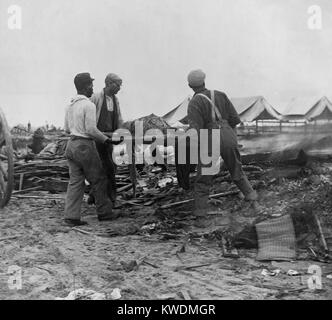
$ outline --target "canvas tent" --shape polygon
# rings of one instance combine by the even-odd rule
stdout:
[[[325,120],[332,120],[332,104],[325,96],[321,98],[307,98],[301,97],[292,99],[285,109],[284,111],[283,120],[288,121],[293,121],[300,120],[304,121]]]
[[[236,98],[232,98],[231,101],[239,115],[242,122],[252,122],[260,120],[281,120],[281,114],[269,104],[265,98],[261,96],[252,96],[254,97]]]
[[[281,114],[276,110],[268,103],[264,97],[260,96],[254,96],[256,97],[239,98],[235,98],[231,99],[231,101],[240,116],[241,122],[252,122],[258,120],[281,120]],[[192,99],[189,95],[181,104],[163,116],[163,119],[172,126],[174,123],[180,122],[186,124],[187,122],[187,112],[189,101]]]
[[[324,97],[319,100],[305,115],[305,116],[309,121],[318,120],[331,120],[332,118],[332,105],[331,101],[324,96]]]
[[[177,129],[185,129],[189,127],[189,125],[187,124],[185,124],[179,121],[172,123],[171,127]]]
[[[178,125],[178,121],[179,122],[186,124],[187,123],[186,118],[187,120],[187,113],[189,101],[191,100],[191,96],[188,96],[182,103],[172,110],[162,117],[170,126],[172,126],[176,124]]]

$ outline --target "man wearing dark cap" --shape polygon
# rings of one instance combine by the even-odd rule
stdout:
[[[231,175],[232,179],[244,195],[247,201],[257,201],[257,193],[252,189],[251,185],[242,169],[242,167],[235,128],[241,121],[234,107],[224,92],[216,91],[211,91],[205,88],[205,82],[206,74],[201,70],[194,70],[188,74],[188,82],[189,86],[195,93],[188,106],[188,120],[190,127],[199,131],[202,129],[210,129],[208,132],[209,145],[208,152],[211,153],[213,148],[212,139],[212,129],[216,129],[220,130],[219,140],[217,142],[220,146],[220,154],[225,164]],[[210,174],[203,174],[204,167],[208,167],[199,159],[197,177],[195,184],[195,208],[194,213],[197,219],[195,225],[198,227],[205,227],[211,225],[212,223],[207,214],[209,210],[208,198],[213,176]]]
[[[100,92],[93,95],[90,100],[96,105],[97,123],[97,128],[102,132],[109,134],[111,134],[115,131],[120,128],[123,122],[118,99],[116,95],[120,90],[122,85],[122,80],[118,75],[111,73],[106,76],[105,83],[105,88]],[[114,202],[116,198],[116,184],[115,177],[116,167],[112,158],[112,146],[106,147],[104,144],[96,142],[97,149],[108,177],[107,190],[110,199]],[[94,201],[91,198],[90,196],[90,201]]]
[[[83,198],[85,187],[85,179],[90,183],[95,199],[97,213],[99,221],[111,220],[117,217],[112,210],[112,204],[107,195],[107,177],[98,153],[96,147],[96,143],[104,145],[109,145],[113,142],[98,129],[96,128],[96,107],[89,99],[93,93],[93,79],[89,73],[80,73],[75,77],[74,81],[77,91],[77,95],[66,109],[65,122],[65,129],[71,136],[68,142],[65,155],[68,160],[70,179],[67,191],[65,209],[65,222],[72,226],[86,224],[86,222],[81,221],[81,205]]]

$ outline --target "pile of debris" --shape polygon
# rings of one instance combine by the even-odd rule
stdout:
[[[154,129],[158,129],[162,131],[164,133],[166,133],[166,130],[171,128],[171,127],[164,119],[153,114],[151,114],[151,115],[137,119],[138,120],[127,122],[123,126],[127,129],[133,134],[135,133],[135,122],[138,121],[142,121],[143,123],[143,131],[144,135],[148,130]]]

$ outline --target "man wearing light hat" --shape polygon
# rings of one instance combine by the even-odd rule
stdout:
[[[100,92],[93,95],[90,100],[96,105],[97,128],[102,132],[110,134],[120,128],[123,123],[118,99],[116,95],[120,90],[122,85],[122,79],[117,75],[113,73],[109,73],[106,77],[105,82],[105,88]],[[104,144],[97,143],[96,146],[104,167],[107,173],[108,181],[107,187],[109,198],[114,202],[116,198],[116,185],[115,174],[116,168],[112,158],[112,146],[110,145],[106,147]],[[92,196],[89,201],[93,202]]]
[[[188,78],[188,82],[189,86],[195,93],[188,106],[188,120],[190,127],[199,131],[202,129],[209,129],[208,132],[209,145],[208,152],[211,153],[213,147],[212,143],[216,143],[212,139],[212,129],[216,129],[220,130],[220,139],[216,142],[220,144],[220,154],[225,164],[231,175],[232,179],[244,195],[246,200],[251,201],[257,201],[257,193],[252,189],[251,185],[242,169],[242,167],[235,128],[241,121],[234,107],[224,92],[216,91],[211,91],[205,88],[205,82],[206,74],[201,70],[194,70],[189,73]],[[195,225],[198,227],[206,227],[212,224],[207,214],[210,208],[208,202],[210,187],[212,184],[213,175],[202,174],[204,167],[207,167],[199,156],[197,175],[195,183],[195,208],[194,213],[196,217]]]

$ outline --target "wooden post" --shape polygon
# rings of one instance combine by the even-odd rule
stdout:
[[[24,177],[24,173],[21,173],[20,176],[19,187],[19,191],[21,191],[23,187]]]
[[[256,120],[256,133],[258,133],[258,120]]]

